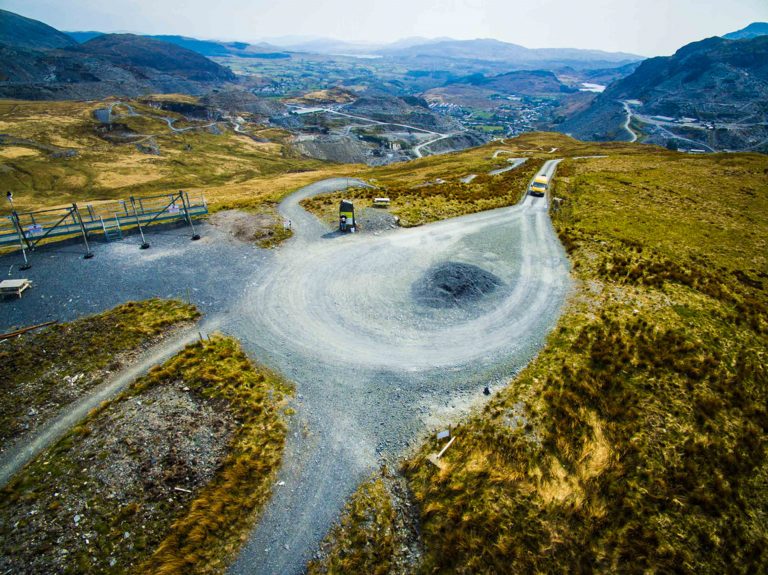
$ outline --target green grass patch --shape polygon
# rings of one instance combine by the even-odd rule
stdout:
[[[439,168],[432,168],[433,180],[416,184],[399,184],[391,181],[376,188],[353,188],[340,192],[326,194],[303,200],[300,205],[325,221],[334,222],[338,219],[338,207],[342,198],[353,200],[359,208],[370,207],[375,197],[387,196],[391,200],[389,211],[400,219],[400,224],[405,227],[416,226],[448,218],[516,204],[526,191],[527,185],[544,161],[534,158],[515,169],[492,177],[486,173],[479,175],[469,183],[462,183],[458,178],[449,180],[439,175]],[[467,167],[461,177],[471,172]]]
[[[345,507],[341,521],[329,534],[328,539],[333,542],[333,546],[323,561],[311,561],[306,572],[310,575],[353,573],[365,573],[373,575],[384,575],[390,572],[396,544],[395,524],[396,514],[383,479],[374,477],[361,485]],[[375,537],[370,536],[375,532]]]

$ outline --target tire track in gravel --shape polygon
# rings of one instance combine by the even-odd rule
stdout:
[[[257,356],[296,383],[297,408],[277,484],[265,512],[229,572],[236,574],[300,574],[357,484],[384,459],[395,459],[418,441],[429,427],[456,418],[483,400],[482,388],[489,383],[493,389],[505,384],[535,356],[556,321],[569,287],[568,261],[549,220],[546,198],[527,196],[516,206],[465,216],[416,228],[395,230],[376,237],[357,234],[339,235],[299,207],[300,199],[363,183],[341,178],[311,184],[282,202],[280,213],[292,221],[296,236],[280,249],[263,274],[254,276],[226,329],[239,337]],[[500,278],[503,286],[470,305],[438,309],[421,305],[413,298],[412,287],[434,266],[452,262],[474,265]],[[559,160],[549,160],[540,171],[552,176]]]

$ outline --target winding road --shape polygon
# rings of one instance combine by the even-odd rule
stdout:
[[[318,108],[316,112],[329,113],[353,119],[369,122],[369,125],[383,125],[403,128],[432,135],[435,137],[413,147],[413,151],[416,158],[420,158],[424,157],[422,150],[426,147],[436,142],[453,137],[454,133],[445,134],[426,129],[404,124],[375,120],[371,118],[355,115],[328,108]]]
[[[361,116],[351,114],[327,108],[318,108],[317,111],[327,113],[364,121],[377,125],[387,125],[405,128],[415,131],[417,131],[438,136],[443,136],[443,134],[422,128],[404,124],[381,121]]]
[[[300,574],[357,484],[385,458],[397,458],[430,427],[443,424],[482,400],[484,385],[501,386],[533,357],[556,320],[569,287],[568,262],[548,218],[547,199],[527,195],[516,206],[465,216],[416,228],[395,230],[374,238],[363,234],[338,235],[300,207],[300,199],[363,183],[335,178],[307,186],[280,204],[281,215],[294,223],[295,237],[278,252],[270,270],[252,283],[235,314],[240,320],[230,328],[267,363],[278,368],[297,385],[299,417],[287,445],[284,465],[268,508],[230,571],[234,574]],[[434,266],[448,262],[472,264],[501,278],[502,288],[467,307],[433,308],[418,304],[412,288]],[[549,160],[540,172],[552,176],[560,160]]]
[[[621,101],[625,111],[626,115],[625,121],[622,127],[630,134],[630,138],[629,142],[632,143],[636,142],[639,136],[631,129],[630,125],[632,117],[632,113],[631,109],[629,105],[626,101]]]
[[[631,129],[630,124],[632,117],[635,116],[642,123],[655,126],[666,137],[673,140],[683,141],[713,153],[718,152],[713,147],[703,142],[685,137],[677,134],[668,129],[667,125],[678,127],[680,124],[658,120],[648,116],[633,113],[630,104],[626,101],[620,101],[624,108],[626,113],[626,118],[623,127],[631,136],[630,143],[638,141],[638,134]]]

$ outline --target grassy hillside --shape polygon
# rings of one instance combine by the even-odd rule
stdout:
[[[33,102],[0,100],[0,134],[8,135],[0,138],[0,188],[13,192],[17,209],[24,210],[80,202],[125,198],[131,195],[172,192],[182,188],[193,193],[204,192],[212,206],[256,203],[276,198],[297,187],[340,171],[338,166],[292,155],[286,145],[290,135],[280,130],[264,128],[254,124],[246,128],[260,141],[235,133],[225,121],[217,124],[218,133],[203,127],[210,122],[187,122],[176,114],[151,108],[135,102],[130,102],[137,115],[130,115],[127,107],[119,105],[114,108],[114,130],[107,131],[94,119],[93,112],[111,102]],[[184,132],[172,132],[161,115],[173,118],[175,128],[201,127]],[[0,213],[7,213],[9,207],[4,201]],[[356,167],[346,167],[346,172],[355,173]],[[145,152],[154,147],[159,154]]]
[[[610,157],[563,161],[553,193],[565,201],[552,218],[572,261],[576,288],[561,319],[538,358],[483,408],[454,429],[455,441],[439,469],[425,459],[442,446],[429,439],[402,467],[420,510],[424,551],[421,573],[580,572],[765,572],[768,568],[768,464],[766,460],[768,381],[764,349],[768,348],[768,265],[764,239],[768,234],[768,157],[757,155],[688,156],[646,146],[588,145],[590,150]],[[341,523],[348,535],[333,534],[342,543],[322,568],[336,565],[342,556],[350,572],[376,572],[382,562],[373,550],[389,544],[377,535],[390,532],[385,524]],[[582,155],[585,146],[561,136],[533,134],[506,143],[513,148],[558,146],[557,156]],[[380,519],[392,516],[385,502],[374,503],[382,508],[368,512]],[[350,550],[348,541],[357,541],[367,552]]]
[[[47,50],[77,46],[76,42],[66,34],[41,22],[4,10],[0,10],[0,43],[9,46],[25,48],[35,50]]]
[[[385,196],[391,199],[389,211],[400,219],[400,225],[409,227],[458,216],[511,205],[519,201],[528,184],[545,160],[561,157],[569,158],[611,153],[630,157],[647,153],[647,148],[616,143],[597,146],[554,135],[538,135],[534,137],[524,137],[513,140],[492,143],[469,150],[436,156],[364,171],[359,174],[375,188],[359,188],[314,197],[303,201],[301,206],[331,223],[337,219],[339,201],[343,198],[354,200],[356,207],[369,207],[375,197]],[[514,157],[527,158],[527,162],[512,170],[494,176],[489,173],[509,166],[507,160]]]

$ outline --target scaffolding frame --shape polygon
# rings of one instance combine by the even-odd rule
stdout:
[[[88,204],[80,208],[76,202],[70,206],[26,212],[12,211],[10,215],[0,219],[0,248],[19,245],[24,257],[26,270],[29,266],[27,251],[34,251],[42,241],[60,237],[81,237],[85,250],[84,259],[94,257],[88,241],[90,233],[103,233],[105,240],[110,241],[108,229],[119,229],[121,238],[123,228],[138,227],[142,240],[141,249],[150,247],[144,235],[144,228],[153,224],[184,220],[190,227],[192,240],[200,239],[192,219],[209,213],[204,195],[200,194],[200,199],[193,203],[186,192],[180,190],[175,193],[136,197],[130,196],[128,201],[119,200],[98,205]]]

